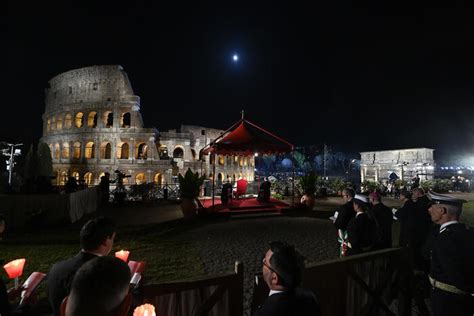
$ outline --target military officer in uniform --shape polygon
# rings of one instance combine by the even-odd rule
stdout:
[[[448,315],[453,316],[461,315],[472,316],[474,311],[473,305],[474,281],[474,232],[458,222],[462,209],[462,204],[466,201],[429,192],[429,196],[431,201],[428,211],[433,222],[440,226],[435,229],[428,243],[428,248],[430,255],[430,268],[431,298],[432,310],[434,316]]]

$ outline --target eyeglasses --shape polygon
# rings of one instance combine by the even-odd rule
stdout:
[[[262,264],[270,270],[276,274],[279,275],[277,271],[276,271],[268,264],[267,263],[264,255],[262,259]]]

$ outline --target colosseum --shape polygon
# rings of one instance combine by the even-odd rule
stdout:
[[[40,140],[50,145],[57,185],[63,185],[69,175],[89,185],[96,185],[104,173],[108,172],[112,175],[115,170],[119,170],[131,176],[127,182],[139,184],[153,182],[161,185],[174,183],[178,174],[190,168],[212,180],[213,174],[210,156],[199,156],[200,149],[225,131],[197,126],[183,125],[178,129],[160,133],[156,127],[145,128],[140,110],[140,97],[135,95],[127,75],[121,66],[115,65],[85,67],[69,71],[58,75],[50,80],[45,99],[45,111],[43,115],[43,136]],[[235,180],[241,177],[253,181],[255,158],[239,156],[218,156],[216,160],[217,183],[229,177]]]

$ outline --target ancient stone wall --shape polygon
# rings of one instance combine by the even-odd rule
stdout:
[[[204,163],[199,163],[199,152],[209,141],[219,136],[224,131],[196,126],[182,126],[180,130],[160,133],[154,128],[144,128],[140,108],[140,98],[135,96],[127,75],[121,66],[115,65],[93,66],[69,71],[56,76],[49,81],[49,87],[46,91],[46,108],[43,117],[43,136],[41,140],[49,145],[53,160],[53,167],[57,176],[57,185],[64,184],[68,176],[73,176],[90,184],[97,184],[105,172],[113,173],[116,169],[132,176],[128,181],[132,183],[156,182],[161,183],[172,182],[177,173],[184,172],[188,167],[212,177],[209,157],[204,157]],[[241,176],[253,181],[253,156],[252,163],[247,159],[239,164],[218,164],[216,173],[222,178],[226,176],[235,177]]]
[[[435,165],[433,154],[434,149],[424,148],[415,148],[411,149],[407,149],[365,152],[361,152],[361,181],[368,180],[383,182],[388,181],[390,174],[394,173],[399,178],[403,180],[410,180],[417,175],[423,180],[432,179]]]

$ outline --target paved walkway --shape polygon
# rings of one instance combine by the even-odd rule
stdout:
[[[254,276],[262,270],[262,258],[268,248],[269,241],[282,240],[292,244],[307,258],[307,262],[314,262],[337,258],[338,254],[335,231],[331,223],[327,220],[307,218],[271,217],[247,220],[233,220],[199,228],[189,232],[201,253],[201,258],[205,268],[206,272],[210,274],[228,272],[233,269],[235,261],[242,261],[244,265],[244,315],[249,315],[250,304],[252,296]]]

